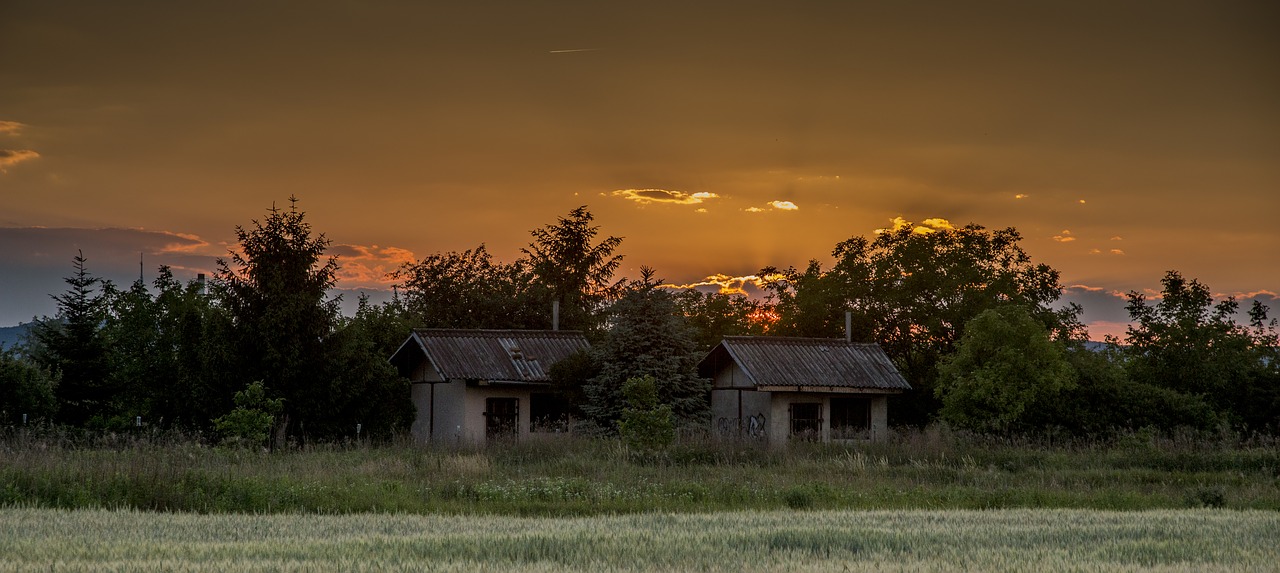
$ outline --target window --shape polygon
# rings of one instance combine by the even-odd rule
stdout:
[[[533,393],[530,397],[530,432],[567,432],[569,424],[569,407],[567,402],[557,394],[547,393]]]
[[[830,399],[831,409],[831,430],[833,439],[842,439],[862,437],[871,429],[870,399],[863,397],[834,397]]]
[[[822,403],[793,403],[789,405],[791,436],[802,439],[817,439],[821,437],[822,423],[821,413],[822,409]]]
[[[519,413],[519,402],[517,398],[486,398],[486,438],[490,439],[499,438],[513,438],[517,436]]]

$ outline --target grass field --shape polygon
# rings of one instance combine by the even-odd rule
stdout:
[[[206,515],[97,510],[0,509],[0,571],[449,571],[1035,571],[1275,571],[1280,565],[1280,513],[1203,509],[1124,512],[1084,510],[812,511],[725,512],[710,514],[643,514],[562,518],[369,514]]]
[[[1280,510],[1280,447],[1274,442],[1134,435],[1104,443],[1049,444],[1016,442],[935,431],[903,435],[883,443],[850,445],[796,444],[782,451],[739,443],[683,442],[658,458],[636,458],[614,440],[578,438],[497,446],[481,450],[428,449],[407,444],[323,446],[272,453],[212,447],[193,441],[124,436],[84,443],[54,434],[12,434],[0,437],[0,507],[97,508],[187,512],[493,514],[560,517],[655,512],[704,512],[758,510],[1081,508],[1108,510],[1180,509],[1206,506],[1242,510]]]

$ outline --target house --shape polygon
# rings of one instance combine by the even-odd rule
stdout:
[[[764,438],[772,445],[782,445],[789,439],[811,439],[825,441],[851,439],[878,439],[886,434],[888,396],[910,390],[910,386],[878,344],[853,343],[840,339],[730,336],[723,339],[698,365],[699,376],[712,379],[712,411],[717,430],[726,434]]]
[[[498,439],[516,439],[563,430],[568,408],[552,391],[548,372],[553,364],[575,353],[590,348],[581,332],[550,330],[499,330],[415,329],[389,360],[411,383],[411,396],[418,413],[411,429],[415,441],[475,445]]]

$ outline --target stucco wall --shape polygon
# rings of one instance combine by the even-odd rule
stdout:
[[[725,388],[713,390],[711,395],[713,423],[716,431],[725,436],[752,436],[752,429],[756,430],[756,438],[768,433],[771,404],[770,393],[746,389]],[[739,420],[741,416],[741,434],[739,434]]]

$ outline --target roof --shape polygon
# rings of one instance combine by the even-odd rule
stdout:
[[[840,339],[727,336],[698,364],[699,376],[710,377],[732,362],[739,366],[755,386],[820,387],[837,387],[900,391],[912,388],[877,343],[853,343]]]
[[[424,357],[443,380],[481,380],[494,382],[543,383],[550,382],[549,369],[555,363],[579,351],[589,349],[589,344],[580,331],[519,330],[415,329],[390,359],[403,373],[415,367]]]

